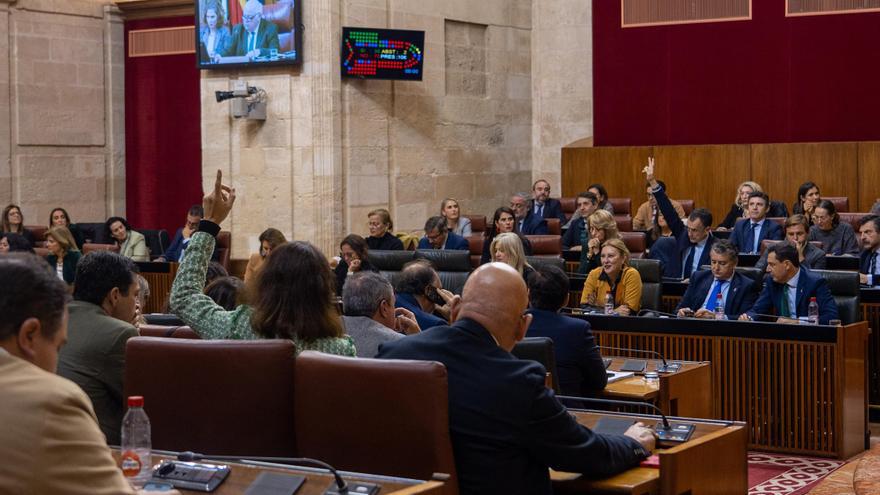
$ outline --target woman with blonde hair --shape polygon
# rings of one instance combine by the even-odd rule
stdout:
[[[446,218],[448,230],[460,236],[464,237],[472,235],[472,229],[471,222],[467,217],[462,217],[458,201],[454,198],[445,198],[441,204],[441,216]]]
[[[628,265],[630,254],[622,239],[609,239],[603,243],[601,251],[601,266],[591,271],[586,279],[581,299],[581,305],[603,306],[609,293],[613,299],[614,310],[618,315],[630,315],[636,313],[640,308],[642,289],[642,283],[640,275],[637,270]]]
[[[527,261],[522,242],[517,234],[513,233],[501,233],[494,238],[490,245],[490,250],[493,262],[500,262],[505,263],[517,270],[527,282],[529,274],[535,271]]]
[[[46,258],[49,265],[55,269],[58,277],[70,285],[74,284],[77,264],[82,256],[76,245],[74,238],[70,231],[65,227],[50,227],[46,234],[46,247],[50,253]]]
[[[582,274],[587,274],[601,265],[600,253],[602,244],[607,240],[620,238],[617,224],[612,215],[606,210],[597,210],[588,218],[587,223],[589,234],[584,243],[581,250],[580,266],[578,272]]]

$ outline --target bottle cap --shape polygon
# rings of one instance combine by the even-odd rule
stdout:
[[[127,400],[128,407],[143,407],[144,405],[144,400],[143,396],[129,396]]]
[[[816,302],[817,298],[815,297],[811,297],[810,300],[810,302]]]

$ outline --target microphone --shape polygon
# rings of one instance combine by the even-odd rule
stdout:
[[[772,321],[776,321],[781,316],[777,315],[763,314],[755,313],[754,316],[751,321],[757,321],[754,317],[766,318],[771,320]]]
[[[334,476],[337,489],[340,494],[348,493],[348,486],[336,469],[330,465],[322,461],[309,458],[266,457],[260,456],[238,456],[216,455],[205,455],[188,451],[184,451],[177,454],[177,459],[181,461],[190,462],[202,460],[235,461],[249,460],[256,461],[281,463],[299,465],[314,466],[328,470]]]
[[[658,365],[656,370],[657,372],[666,373],[677,371],[681,368],[680,364],[676,363],[671,366],[668,364],[663,355],[658,352],[651,350],[647,350],[627,348],[604,346],[597,346],[598,349],[603,349],[615,351],[633,352],[653,355],[657,357],[662,361],[662,365]]]
[[[591,402],[598,403],[631,407],[635,405],[640,406],[646,406],[655,410],[661,418],[662,423],[655,425],[655,429],[658,435],[658,440],[681,443],[687,441],[693,433],[696,427],[695,423],[685,423],[679,422],[673,427],[662,410],[652,403],[640,401],[627,401],[558,395],[556,397],[562,400]]]
[[[662,428],[665,430],[671,430],[672,428],[667,418],[660,408],[650,402],[640,401],[628,401],[582,397],[568,396],[557,395],[557,398],[565,400],[576,400],[614,405],[618,405],[630,407],[635,405],[640,406],[646,406],[655,410],[662,420]]]
[[[654,315],[667,316],[673,318],[678,318],[678,315],[673,313],[668,313],[657,310],[649,309],[643,309],[638,312],[637,316],[642,317],[640,316],[659,317]]]

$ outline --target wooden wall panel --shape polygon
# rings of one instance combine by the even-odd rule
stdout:
[[[859,171],[858,194],[858,200],[855,204],[851,198],[850,202],[853,208],[857,207],[859,212],[868,212],[878,197],[880,199],[880,182],[880,142],[860,142],[858,145],[858,163]]]
[[[858,144],[854,142],[847,143],[795,143],[753,144],[751,158],[752,176],[774,200],[783,200],[789,208],[796,199],[798,187],[803,183],[811,180],[819,185],[823,196],[849,196],[851,205],[858,204]]]
[[[728,211],[734,198],[736,185],[748,179],[750,175],[750,145],[711,145],[709,146],[667,146],[655,148],[655,176],[666,183],[671,198],[678,199],[694,199],[696,207],[708,207],[713,214],[713,225],[717,225]]]
[[[599,182],[605,186],[610,197],[631,197],[634,211],[646,198],[642,168],[654,151],[652,147],[584,147],[582,148],[562,148],[562,196],[571,197],[584,190],[589,184]]]

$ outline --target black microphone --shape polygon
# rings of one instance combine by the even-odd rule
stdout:
[[[348,486],[336,469],[330,465],[322,461],[309,458],[266,457],[258,456],[237,456],[215,455],[205,455],[188,451],[177,453],[177,459],[181,461],[190,462],[201,460],[234,461],[240,461],[245,460],[280,463],[299,465],[314,466],[328,470],[334,476],[339,494],[348,493]]]
[[[598,349],[603,349],[617,351],[631,352],[649,354],[659,357],[663,364],[657,367],[656,371],[664,373],[668,372],[677,371],[681,367],[670,367],[663,355],[658,352],[651,350],[646,350],[638,349],[603,346],[597,346]]]
[[[771,321],[776,321],[776,320],[781,317],[779,315],[763,314],[756,313],[752,315],[749,316],[753,318],[752,319],[746,321],[756,321],[753,317],[758,317],[771,319]]]
[[[640,317],[642,316],[659,317],[657,315],[667,316],[673,318],[678,318],[678,315],[673,313],[668,313],[657,310],[649,309],[641,309],[636,315]]]
[[[654,409],[661,418],[662,420],[662,429],[666,431],[673,430],[667,418],[660,408],[651,403],[642,401],[624,401],[620,400],[604,399],[557,395],[556,397],[562,400],[569,400],[573,401],[577,400],[581,401],[601,403],[613,405],[620,405],[629,407],[636,406],[646,406]]]

